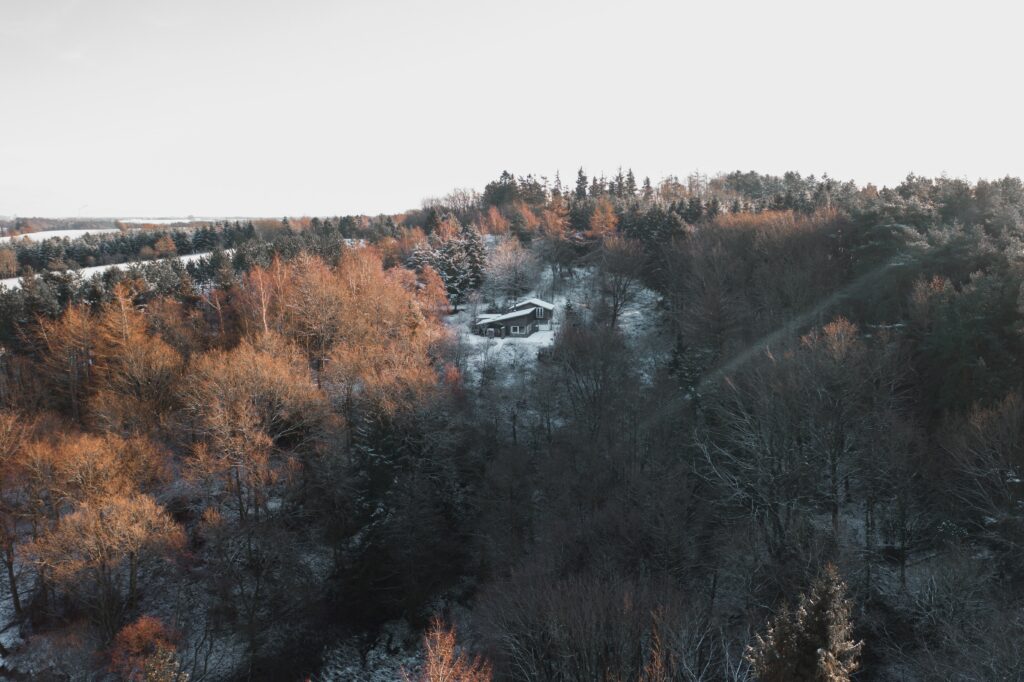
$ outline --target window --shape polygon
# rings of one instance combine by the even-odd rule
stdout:
[[[544,308],[540,307],[536,308],[536,317],[539,319],[544,319],[545,315],[545,311]]]
[[[511,329],[511,333],[514,334],[519,334],[520,332],[520,327],[518,326],[512,326]]]

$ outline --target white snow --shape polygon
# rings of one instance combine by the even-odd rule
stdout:
[[[123,218],[116,221],[125,224],[142,224],[163,225],[186,224],[201,222],[210,222],[214,219],[188,218],[155,219],[145,218]]]
[[[99,234],[119,232],[120,230],[116,228],[94,228],[96,229],[76,230],[52,230],[26,233],[19,235],[0,237],[0,243],[5,243],[17,240],[27,239],[32,242],[39,242],[47,239],[60,238],[64,238],[73,239],[81,237],[87,234]]]
[[[554,304],[537,298],[530,298],[517,303],[512,306],[514,308],[519,308],[527,304],[543,308],[549,311],[553,310],[555,306]]]
[[[161,262],[169,259],[156,259],[147,261],[137,261],[88,267],[67,272],[77,272],[83,280],[87,280],[95,275],[111,269],[125,269],[133,265],[142,265]],[[211,256],[212,251],[171,257],[185,264]],[[0,288],[17,289],[21,287],[21,277],[0,280]],[[227,248],[224,253],[229,256],[235,250]]]

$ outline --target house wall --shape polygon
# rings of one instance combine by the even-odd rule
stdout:
[[[479,333],[486,335],[488,329],[495,329],[495,337],[500,337],[500,330],[503,325],[506,330],[506,337],[511,336],[523,337],[531,335],[535,330],[535,324],[543,321],[536,319],[531,311],[529,314],[495,323],[486,323],[478,326]],[[522,329],[519,334],[511,334],[511,326],[518,326]]]

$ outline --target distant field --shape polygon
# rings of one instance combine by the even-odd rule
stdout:
[[[170,259],[156,259],[147,261],[135,261],[87,267],[75,270],[84,281],[95,275],[111,269],[125,269],[133,265],[140,265],[159,262]],[[0,291],[4,288],[11,289],[21,289],[22,281],[21,276],[12,278],[0,279]],[[212,252],[194,253],[172,257],[184,263],[189,263],[210,256]],[[234,252],[234,248],[223,251],[229,255]]]
[[[86,234],[97,234],[119,232],[118,228],[93,228],[84,230],[52,230],[33,232],[12,236],[0,237],[0,243],[4,243],[23,238],[35,242],[53,238],[67,238],[72,239],[80,237]]]

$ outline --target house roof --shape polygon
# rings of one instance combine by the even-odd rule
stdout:
[[[481,324],[495,322],[502,322],[508,320],[516,319],[532,315],[534,310],[530,309],[531,310],[518,310],[503,314],[490,314],[478,316],[475,324]]]
[[[555,308],[554,304],[535,298],[530,298],[513,305],[513,308],[519,309],[525,305],[530,305],[543,308],[551,312]]]

